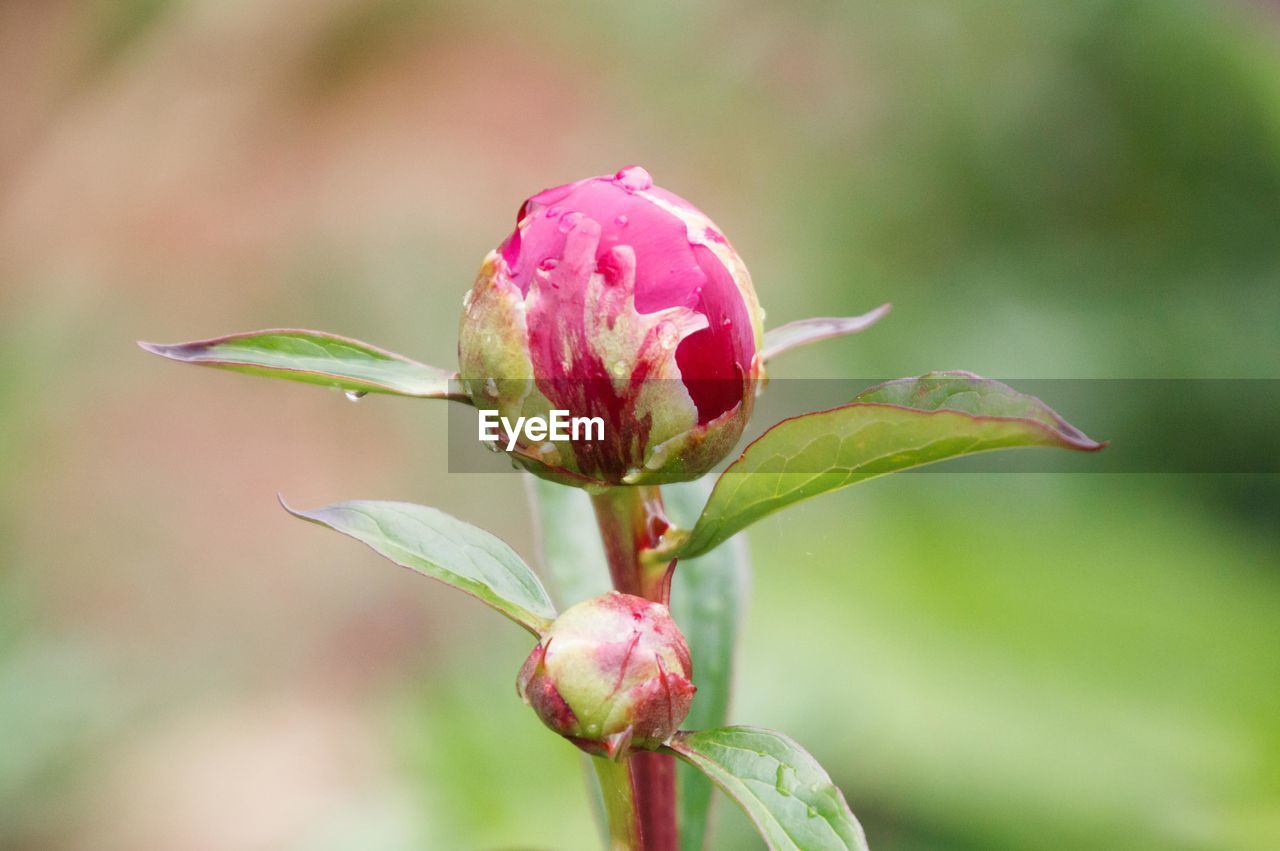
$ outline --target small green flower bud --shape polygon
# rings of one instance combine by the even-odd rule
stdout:
[[[547,726],[591,754],[614,757],[633,748],[654,750],[675,733],[687,714],[696,687],[690,682],[692,669],[688,646],[665,605],[635,596],[614,592],[571,606],[552,625],[524,663],[517,679],[518,693]]]

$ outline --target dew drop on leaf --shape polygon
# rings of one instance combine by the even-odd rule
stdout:
[[[539,446],[539,455],[542,462],[550,466],[559,466],[561,462],[561,454],[559,449],[553,442],[545,442]]]
[[[794,773],[788,766],[780,763],[777,768],[775,788],[778,793],[785,796],[791,796],[794,786],[791,775]]]
[[[671,447],[667,444],[660,444],[652,449],[645,461],[644,466],[650,470],[658,470],[668,463]]]

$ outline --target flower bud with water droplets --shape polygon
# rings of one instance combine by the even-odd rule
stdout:
[[[485,259],[477,281],[465,299],[459,339],[460,376],[475,405],[515,422],[517,417],[546,417],[555,408],[603,422],[603,437],[584,428],[579,439],[559,442],[553,458],[542,457],[539,445],[524,446],[517,457],[538,475],[569,483],[638,484],[689,480],[704,474],[734,447],[749,417],[762,368],[759,356],[762,340],[761,313],[746,267],[717,227],[689,202],[654,185],[646,170],[631,166],[611,175],[590,178],[540,192],[521,205],[515,231]]]
[[[525,661],[517,680],[518,693],[547,726],[589,753],[614,757],[636,748],[654,750],[676,732],[688,712],[695,688],[691,681],[692,667],[687,643],[664,605],[617,591],[576,604],[560,615]]]

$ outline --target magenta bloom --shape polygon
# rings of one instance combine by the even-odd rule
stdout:
[[[604,420],[604,439],[523,448],[521,455],[535,471],[557,479],[561,470],[611,484],[687,480],[701,475],[730,450],[746,424],[760,373],[761,315],[746,268],[715,224],[687,201],[654,185],[644,169],[632,166],[613,175],[590,178],[541,192],[521,205],[515,230],[487,259],[467,300],[460,333],[461,376],[476,404],[513,418],[557,409]]]
[[[629,748],[654,749],[667,740],[687,715],[695,690],[688,646],[665,605],[614,591],[571,607],[558,618],[526,660],[517,679],[517,692],[546,725],[590,753],[614,755]]]

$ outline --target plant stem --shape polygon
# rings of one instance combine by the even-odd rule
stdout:
[[[647,851],[677,851],[679,842],[677,821],[675,756],[654,752],[637,752],[629,758],[631,778],[636,792],[636,802],[643,849]]]
[[[641,557],[643,551],[654,547],[669,525],[664,513],[660,490],[655,486],[613,487],[591,497],[615,589],[666,604],[669,598],[670,568],[662,565],[645,565]],[[677,851],[678,841],[674,756],[658,753],[635,753],[628,760],[635,818],[639,831],[638,851]]]
[[[640,596],[666,604],[669,597],[669,572],[665,565],[646,565],[641,558],[642,551],[654,548],[670,525],[664,513],[661,492],[657,486],[612,487],[591,496],[614,588],[624,593]]]
[[[591,761],[594,765],[601,789],[607,819],[611,851],[637,851],[642,848],[641,839],[636,813],[633,782],[629,769],[629,759],[614,761],[599,757],[592,757]]]

